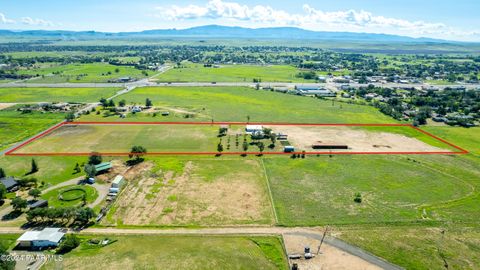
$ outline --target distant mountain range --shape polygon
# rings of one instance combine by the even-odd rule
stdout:
[[[244,39],[281,39],[314,40],[348,41],[367,42],[401,42],[412,43],[417,42],[426,43],[457,43],[459,42],[427,38],[415,38],[403,36],[384,34],[341,32],[312,31],[299,28],[291,27],[258,28],[254,29],[250,28],[213,25],[208,25],[184,29],[175,29],[149,30],[138,32],[124,32],[114,33],[90,31],[67,31],[57,30],[53,31],[39,30],[18,31],[10,30],[0,30],[0,36],[37,37],[68,39],[105,39],[128,38],[165,38],[172,37],[195,38]]]

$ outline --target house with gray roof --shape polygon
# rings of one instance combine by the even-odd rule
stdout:
[[[5,177],[0,179],[0,183],[4,185],[6,188],[8,192],[14,191],[18,186],[19,185],[15,178],[10,176],[11,177]]]

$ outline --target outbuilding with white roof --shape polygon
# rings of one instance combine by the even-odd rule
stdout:
[[[44,228],[43,230],[39,231],[34,230],[26,232],[20,236],[17,241],[18,243],[18,247],[29,248],[40,248],[57,247],[64,237],[65,235],[61,228]]]

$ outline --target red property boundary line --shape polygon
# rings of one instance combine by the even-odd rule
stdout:
[[[287,126],[330,126],[375,127],[409,127],[449,146],[459,151],[405,151],[395,152],[391,151],[375,152],[347,152],[337,151],[293,152],[288,153],[282,152],[224,152],[220,155],[290,155],[295,154],[318,155],[449,155],[468,154],[468,151],[458,146],[432,134],[419,128],[409,124],[355,124],[321,123],[317,124],[305,123],[287,123],[243,122],[62,122],[57,124],[11,149],[4,154],[7,156],[89,156],[92,152],[84,153],[14,153],[19,149],[51,133],[57,129],[65,125],[248,125]],[[149,152],[145,155],[157,156],[162,155],[215,155],[220,154],[217,152]],[[128,156],[130,153],[101,152],[100,154],[107,156]]]

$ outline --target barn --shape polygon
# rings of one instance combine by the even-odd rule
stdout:
[[[101,163],[97,165],[95,165],[95,168],[97,173],[101,173],[109,170],[113,167],[111,163],[109,162],[103,162],[105,163]]]

